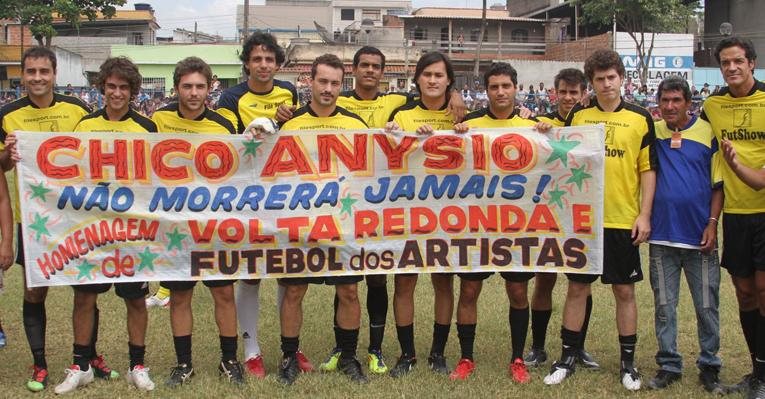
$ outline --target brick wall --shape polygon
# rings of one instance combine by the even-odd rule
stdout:
[[[12,45],[21,45],[21,25],[15,24],[9,24],[4,26],[0,22],[0,43]],[[24,26],[24,46],[30,46],[38,44],[34,39],[28,26]]]
[[[545,58],[548,60],[567,61],[585,61],[588,56],[594,51],[598,49],[612,49],[611,33],[609,32],[600,35],[581,39],[580,40],[560,43],[548,43],[546,47],[546,54]]]

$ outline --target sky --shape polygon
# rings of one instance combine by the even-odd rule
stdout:
[[[194,29],[194,21],[198,23],[198,30],[210,34],[217,34],[227,38],[235,37],[236,4],[244,4],[243,0],[188,0],[182,1],[156,0],[129,0],[124,8],[133,9],[133,3],[150,3],[155,10],[155,15],[161,28],[159,35],[164,37],[172,35],[172,30],[176,28]],[[469,7],[480,8],[483,0],[412,0],[412,7],[416,8],[432,6],[437,7]],[[249,4],[264,4],[262,0],[251,0]],[[495,1],[489,0],[488,5],[492,5]]]

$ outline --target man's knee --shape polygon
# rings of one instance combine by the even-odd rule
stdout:
[[[382,287],[386,286],[387,282],[387,275],[385,274],[382,274],[378,275],[367,275],[366,278],[366,282],[369,287]]]
[[[24,300],[28,302],[35,303],[41,303],[45,302],[47,295],[48,287],[37,287],[33,288],[29,288],[24,291]]]
[[[734,277],[733,280],[736,296],[739,304],[739,308],[745,310],[749,310],[758,308],[758,301],[757,290],[754,278],[748,278]]]
[[[465,281],[463,280],[460,288],[459,303],[461,305],[474,306],[477,302],[479,294],[480,294],[482,281]]]
[[[336,286],[336,292],[340,303],[345,304],[349,304],[358,303],[359,299],[358,298],[357,284],[342,284]]]
[[[635,301],[635,293],[633,284],[613,284],[612,289],[617,303],[630,303]]]

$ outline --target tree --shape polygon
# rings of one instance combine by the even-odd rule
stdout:
[[[0,5],[0,19],[18,20],[22,27],[28,25],[39,45],[49,47],[51,39],[55,34],[55,30],[52,25],[54,13],[75,27],[79,27],[82,16],[93,22],[101,14],[108,19],[116,14],[116,6],[121,6],[125,4],[126,0],[1,0]]]
[[[636,67],[641,84],[646,84],[648,79],[648,67],[654,46],[655,32],[680,32],[685,29],[688,19],[694,15],[699,5],[697,0],[576,0],[582,11],[583,19],[588,22],[609,26],[615,23],[621,29],[625,30],[635,43],[638,63]]]

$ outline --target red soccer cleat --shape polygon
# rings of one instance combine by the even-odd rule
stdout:
[[[475,368],[475,363],[471,360],[466,358],[462,358],[458,363],[454,370],[449,375],[450,380],[466,380],[473,372]]]
[[[522,384],[528,383],[531,379],[527,368],[522,358],[516,358],[509,366],[509,372],[514,382]]]
[[[313,372],[314,370],[314,366],[302,351],[298,350],[296,354],[296,356],[298,363],[298,367],[301,371],[302,372],[306,373]]]
[[[245,367],[248,373],[259,379],[265,378],[266,374],[264,363],[262,355],[255,356],[257,357],[247,359],[245,362]]]

